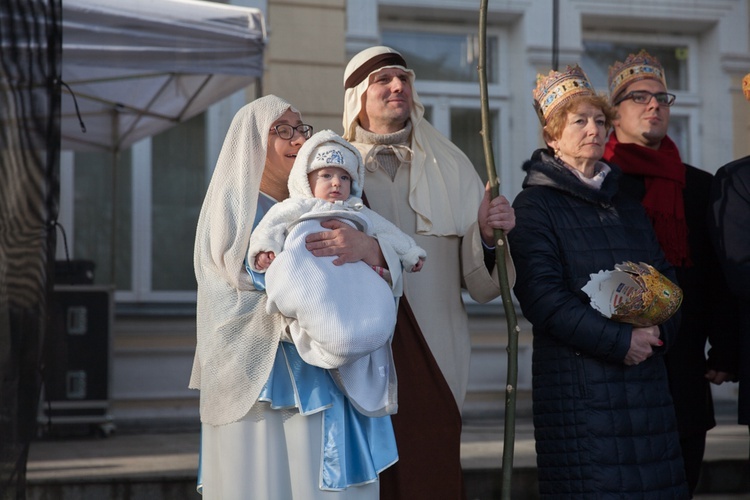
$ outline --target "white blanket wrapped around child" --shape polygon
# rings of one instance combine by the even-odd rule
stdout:
[[[323,131],[313,135],[300,149],[288,180],[289,198],[272,206],[252,231],[246,263],[254,272],[265,272],[256,266],[256,256],[262,252],[273,252],[274,258],[266,271],[267,312],[279,312],[287,318],[289,334],[303,360],[312,365],[328,369],[336,383],[361,413],[371,416],[392,415],[396,410],[396,377],[390,343],[396,323],[397,299],[402,289],[401,268],[410,271],[427,256],[414,240],[389,221],[365,206],[360,199],[365,172],[361,156],[355,148],[332,131]],[[391,284],[364,261],[334,265],[335,256],[317,257],[306,248],[305,237],[310,234],[329,231],[320,223],[332,219],[340,220],[377,239],[392,276]],[[342,169],[351,176],[351,190],[347,199],[331,201],[313,196],[308,176],[313,170],[331,167]]]
[[[334,257],[315,257],[305,246],[305,237],[309,234],[327,230],[319,224],[334,217],[369,233],[371,219],[361,213],[362,207],[354,211],[345,208],[345,203],[332,204],[321,200],[288,200],[274,206],[255,229],[248,253],[248,264],[259,251],[274,251],[276,256],[266,272],[267,311],[279,312],[287,318],[290,336],[303,360],[310,364],[330,369],[331,376],[360,412],[369,416],[380,416],[395,413],[397,406],[397,380],[391,352],[391,340],[396,321],[397,297],[390,285],[368,265],[361,261],[337,266],[333,264]],[[405,242],[398,232],[393,233],[388,226],[380,228],[381,247],[392,267],[394,280],[400,282],[400,259],[415,264],[425,251],[413,245],[407,252],[399,252]],[[293,214],[299,222],[288,225],[273,223]],[[370,211],[375,220],[375,227],[379,227],[380,216]]]
[[[315,257],[305,246],[305,237],[309,234],[328,230],[320,225],[321,219],[308,219],[295,224],[289,231],[282,251],[278,254],[266,273],[267,309],[269,313],[277,312],[293,320],[290,325],[291,336],[302,358],[311,364],[325,368],[336,368],[354,361],[386,344],[394,331],[396,316],[395,298],[388,284],[368,265],[362,261],[335,266],[332,262],[337,257]]]

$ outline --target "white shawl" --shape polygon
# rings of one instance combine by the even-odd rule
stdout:
[[[250,275],[245,270],[244,261],[256,212],[260,184],[265,164],[269,131],[273,122],[289,109],[295,111],[289,103],[275,96],[270,95],[256,100],[239,110],[229,128],[206,194],[198,221],[194,253],[194,265],[197,282],[197,346],[189,387],[201,390],[200,405],[201,422],[213,425],[227,424],[241,419],[253,405],[269,375],[284,325],[281,314],[266,314],[266,295],[254,289]]]

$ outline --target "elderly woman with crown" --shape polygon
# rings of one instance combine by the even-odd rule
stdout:
[[[515,199],[516,227],[508,236],[518,276],[514,290],[525,317],[533,324],[533,412],[541,498],[689,498],[663,355],[673,342],[678,320],[676,315],[656,326],[639,326],[608,318],[593,308],[583,290],[591,275],[628,261],[647,263],[674,281],[674,272],[666,260],[641,205],[617,192],[620,169],[601,160],[613,115],[606,98],[596,93],[582,69],[577,66],[539,76],[533,96],[546,147],[535,151],[523,167],[526,173],[523,189]]]

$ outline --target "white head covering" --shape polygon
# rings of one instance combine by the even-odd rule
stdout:
[[[323,130],[314,134],[299,150],[289,177],[288,188],[291,197],[312,198],[313,196],[308,178],[309,173],[320,168],[335,167],[342,168],[348,172],[352,180],[350,196],[361,197],[365,174],[364,164],[360,153],[355,147],[331,130]]]
[[[376,46],[364,50],[354,56],[347,66],[344,74],[345,96],[345,107],[343,116],[344,138],[350,141],[354,140],[359,113],[362,109],[363,97],[369,86],[369,76],[385,68],[395,67],[407,72],[412,92],[411,121],[413,126],[411,146],[412,150],[409,201],[411,208],[417,213],[417,233],[440,236],[455,235],[462,236],[477,219],[478,208],[484,193],[484,188],[470,161],[465,154],[424,119],[424,107],[421,103],[414,86],[415,74],[408,68],[398,52],[386,46]],[[370,161],[369,155],[365,157],[366,169]]]
[[[220,426],[241,419],[253,405],[270,373],[277,346],[284,326],[281,315],[266,314],[266,295],[254,289],[251,278],[245,269],[244,262],[256,213],[260,184],[266,160],[269,131],[272,124],[289,109],[299,114],[289,103],[278,97],[270,95],[258,99],[240,109],[230,125],[202,206],[197,227],[194,254],[194,265],[197,282],[197,348],[189,386],[201,390],[200,409],[202,422]]]

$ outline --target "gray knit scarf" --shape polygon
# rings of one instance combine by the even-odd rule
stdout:
[[[409,141],[412,128],[411,121],[408,121],[405,127],[401,130],[397,132],[389,134],[378,134],[372,133],[364,129],[357,125],[355,132],[355,142],[375,145],[368,153],[365,158],[365,166],[369,171],[373,171],[379,167],[389,174],[390,178],[393,180],[399,167],[403,164],[411,162],[412,152],[409,146]]]

